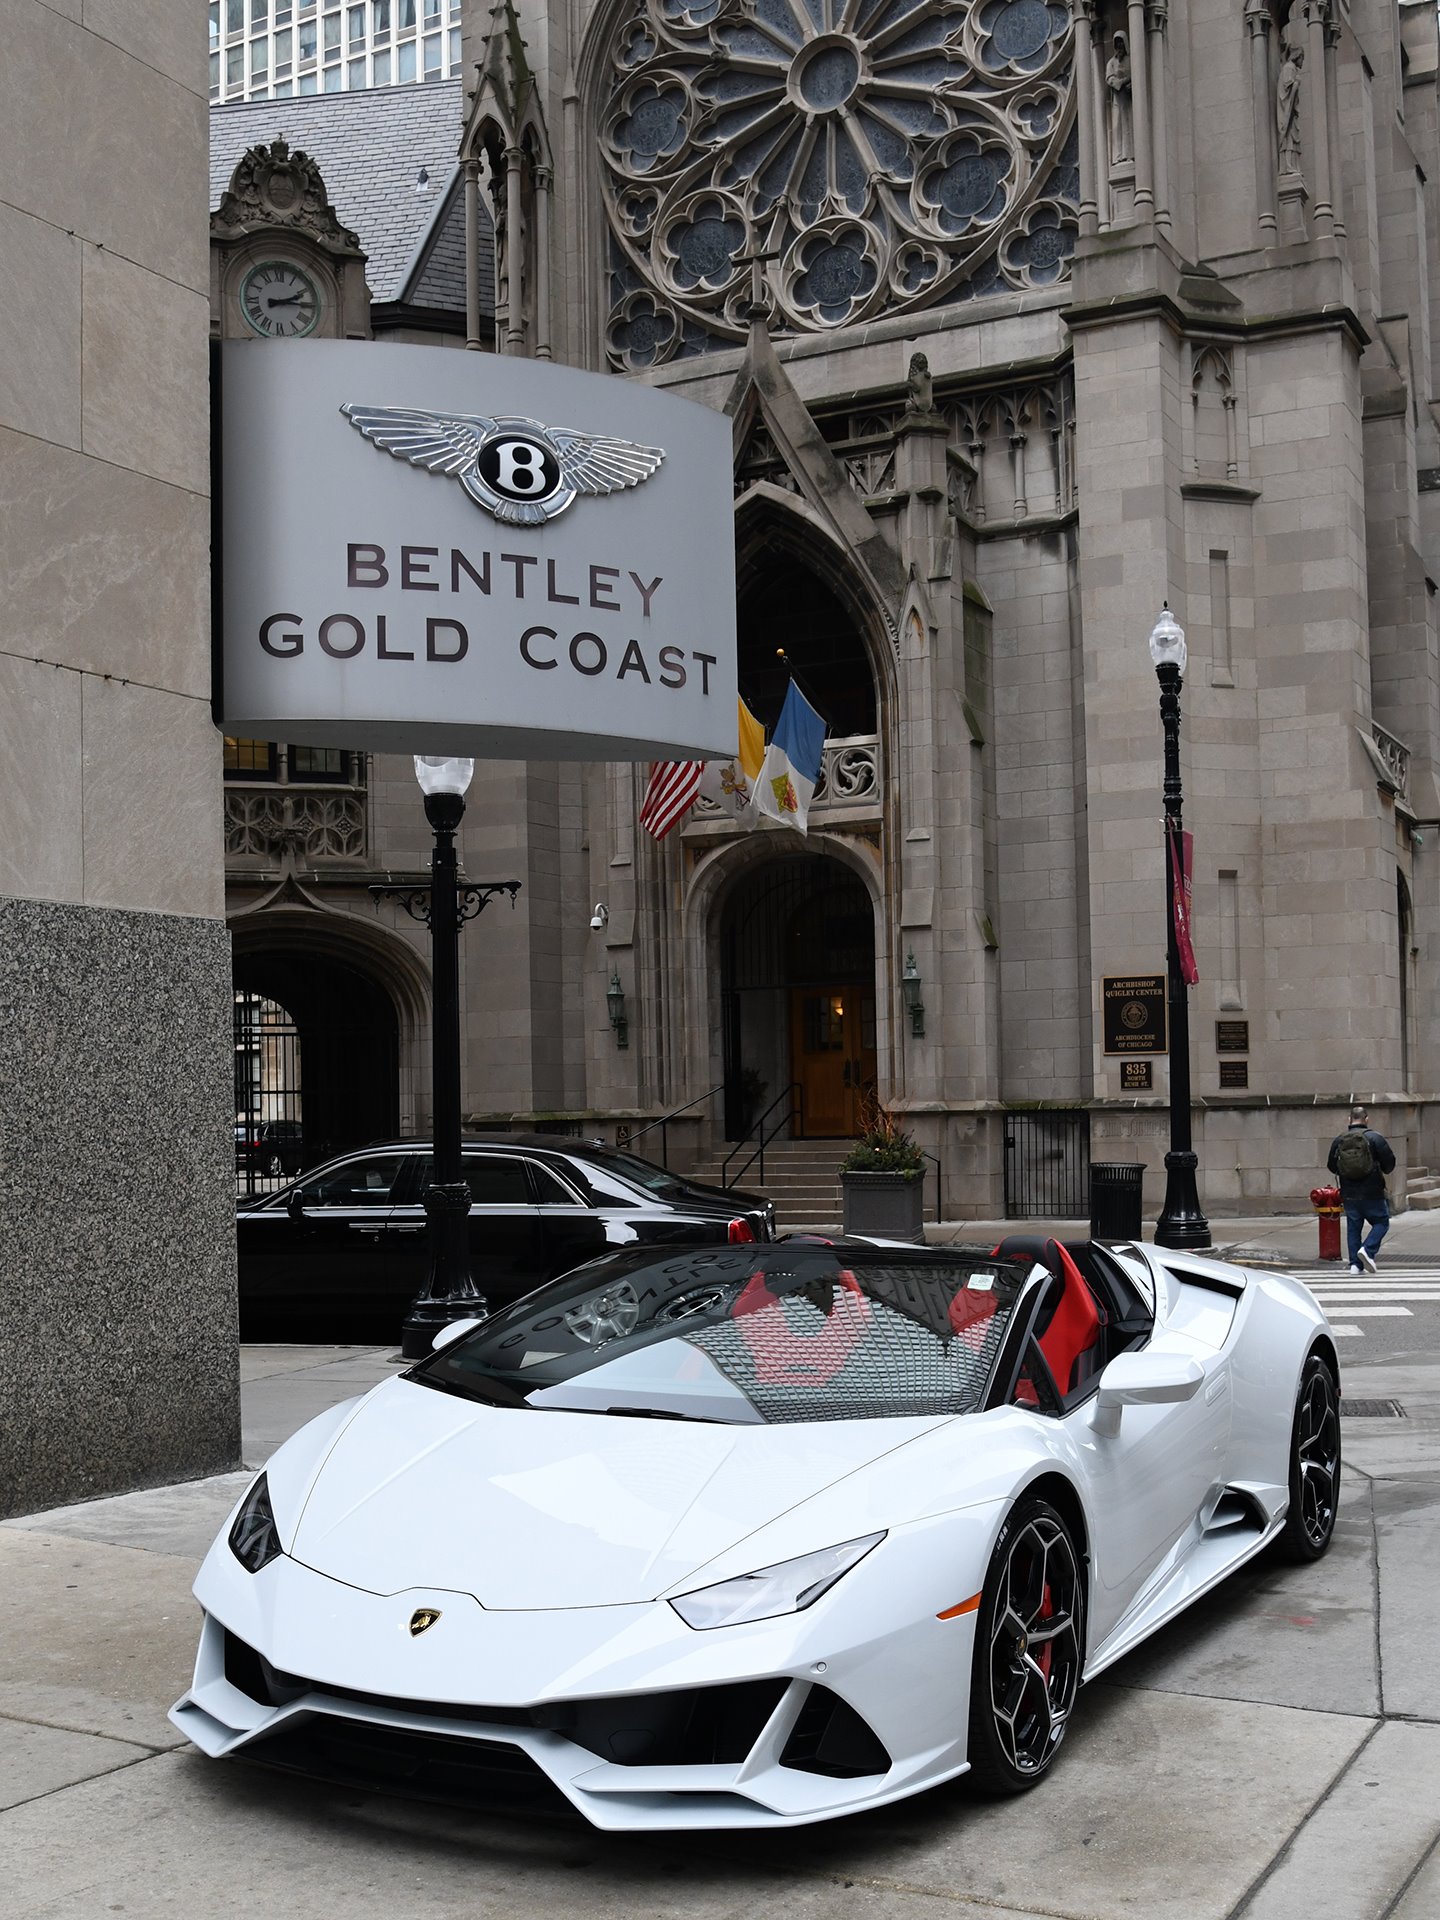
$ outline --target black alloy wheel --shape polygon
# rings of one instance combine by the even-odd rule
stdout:
[[[1290,1504],[1281,1538],[1282,1550],[1289,1559],[1301,1563],[1316,1560],[1327,1551],[1333,1537],[1338,1509],[1341,1462],[1341,1445],[1338,1385],[1323,1355],[1317,1349],[1307,1357],[1299,1388],[1292,1430],[1289,1470]]]
[[[1033,1496],[1019,1501],[1001,1528],[983,1588],[972,1661],[968,1757],[972,1784],[986,1793],[1015,1793],[1029,1788],[1045,1775],[1060,1747],[1079,1686],[1083,1667],[1085,1584],[1078,1553],[1066,1521],[1050,1503]]]

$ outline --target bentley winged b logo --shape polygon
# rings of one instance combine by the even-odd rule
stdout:
[[[474,500],[500,522],[536,526],[561,515],[580,494],[606,494],[642,484],[661,466],[665,451],[604,435],[547,426],[527,417],[448,414],[423,409],[345,404],[339,410],[361,434],[394,457],[454,477]]]
[[[441,1617],[441,1611],[433,1608],[419,1608],[412,1613],[409,1623],[409,1632],[412,1637],[417,1637],[430,1629]]]

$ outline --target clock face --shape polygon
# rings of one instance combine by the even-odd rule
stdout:
[[[312,333],[318,321],[321,307],[320,295],[313,281],[298,267],[284,261],[266,261],[253,266],[245,275],[240,291],[240,305],[245,321],[254,332],[265,337],[295,337]]]

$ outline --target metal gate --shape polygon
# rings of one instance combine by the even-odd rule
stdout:
[[[234,993],[234,1064],[236,1195],[246,1196],[275,1190],[304,1165],[299,1031],[288,1013],[277,1002],[250,991]]]
[[[1090,1114],[1086,1110],[1042,1109],[1004,1115],[1004,1203],[1006,1218],[1085,1219],[1089,1213]]]

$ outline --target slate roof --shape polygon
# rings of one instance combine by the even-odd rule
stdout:
[[[355,231],[368,258],[366,273],[373,304],[406,303],[465,311],[463,196],[455,176],[465,111],[463,81],[455,80],[217,106],[210,111],[210,192],[212,209],[217,207],[240,158],[250,148],[281,136],[316,159],[340,223]],[[481,199],[482,311],[493,312],[493,267],[490,218]],[[428,172],[428,191],[415,191],[420,168]]]

